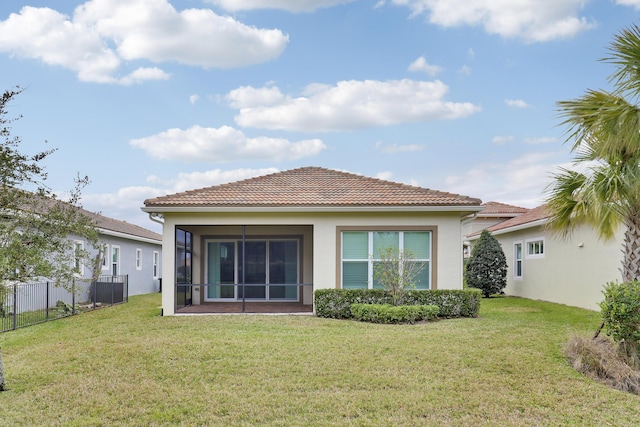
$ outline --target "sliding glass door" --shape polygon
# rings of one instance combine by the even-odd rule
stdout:
[[[277,301],[298,301],[298,286],[284,286],[299,284],[299,241],[291,239],[273,239],[261,240],[247,239],[245,243],[243,255],[242,241],[220,240],[207,240],[207,254],[206,273],[207,283],[215,286],[206,286],[207,291],[205,297],[206,301],[237,300],[243,299],[243,286],[232,286],[232,284],[241,284],[244,277],[244,297],[248,300]]]

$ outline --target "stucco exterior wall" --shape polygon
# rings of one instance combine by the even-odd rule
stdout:
[[[600,310],[598,305],[603,299],[602,290],[605,283],[621,280],[620,268],[622,257],[621,253],[622,231],[617,234],[615,241],[601,241],[589,226],[582,226],[576,229],[568,239],[554,236],[540,226],[495,236],[502,246],[508,263],[508,270],[506,294],[516,296],[559,303],[594,310]],[[523,243],[523,257],[522,278],[514,278],[514,245],[517,241]],[[544,237],[544,257],[527,257],[527,240],[534,240]]]
[[[175,289],[175,228],[178,226],[194,233],[194,244],[193,273],[194,281],[204,279],[202,256],[203,252],[202,239],[212,232],[210,226],[251,226],[251,234],[259,233],[262,226],[267,234],[303,235],[303,283],[313,283],[313,289],[336,288],[339,263],[339,239],[337,231],[339,227],[369,227],[373,228],[396,227],[432,227],[436,230],[432,244],[435,260],[433,267],[433,284],[440,289],[460,289],[462,285],[462,241],[461,218],[466,213],[454,212],[372,212],[350,213],[327,212],[277,213],[249,213],[230,212],[226,213],[165,213],[163,232],[163,293],[162,298],[163,312],[166,316],[174,314],[174,293],[170,291]],[[310,303],[313,295],[305,295],[304,301]],[[237,235],[239,228],[235,227],[229,233]]]

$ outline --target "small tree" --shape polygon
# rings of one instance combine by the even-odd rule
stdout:
[[[35,281],[44,278],[55,281],[56,285],[70,287],[77,276],[79,264],[90,259],[87,249],[80,249],[73,243],[73,238],[82,239],[90,246],[97,248],[98,232],[92,219],[81,208],[79,203],[81,191],[89,182],[87,177],[77,178],[75,188],[70,191],[67,200],[60,200],[46,184],[47,174],[41,163],[56,150],[43,151],[32,155],[25,155],[19,151],[20,138],[11,135],[11,123],[21,117],[8,118],[8,104],[23,91],[19,88],[5,92],[0,98],[0,287],[10,283]]]
[[[506,286],[507,265],[505,256],[501,246],[494,236],[490,234],[487,230],[483,230],[477,242],[473,248],[465,269],[465,276],[468,287],[480,289],[485,297],[489,297],[493,294],[501,293]]]
[[[425,267],[424,263],[415,259],[414,255],[409,249],[401,250],[391,247],[380,249],[377,259],[373,262],[373,280],[381,285],[390,293],[392,300],[394,306],[399,304],[406,290],[411,289],[415,289],[415,280],[417,276]]]

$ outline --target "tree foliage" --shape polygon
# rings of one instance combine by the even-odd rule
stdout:
[[[88,247],[79,250],[72,239],[80,240],[97,249],[97,230],[92,220],[80,206],[81,191],[88,183],[88,177],[77,177],[73,188],[65,200],[60,199],[46,184],[47,174],[41,163],[57,150],[48,150],[29,155],[20,152],[21,139],[11,134],[11,124],[22,116],[9,117],[9,103],[22,92],[21,88],[4,91],[0,102],[0,286],[12,282],[26,282],[44,279],[55,281],[56,285],[67,286],[77,277],[79,263],[89,261]]]
[[[501,246],[494,236],[490,234],[487,230],[483,230],[478,240],[472,250],[465,268],[465,276],[468,287],[480,289],[485,297],[490,297],[491,295],[501,293],[506,286],[507,264],[505,255]]]
[[[573,167],[560,169],[546,190],[547,208],[550,215],[549,228],[566,237],[579,224],[585,223],[594,227],[602,238],[611,239],[622,225],[625,229],[623,246],[622,279],[626,282],[640,279],[640,108],[636,102],[640,94],[640,27],[634,25],[615,36],[609,48],[610,55],[602,60],[614,66],[614,70],[609,79],[613,86],[613,91],[587,90],[584,95],[576,99],[558,102],[561,124],[567,127],[567,142],[571,143],[571,150],[575,154]]]
[[[406,290],[415,289],[416,284],[415,281],[417,276],[425,267],[424,263],[415,259],[414,255],[409,249],[401,250],[391,247],[380,249],[377,259],[373,262],[373,277],[375,282],[379,284],[390,293],[392,301],[392,305],[398,305]]]
[[[613,282],[606,285],[603,291],[605,298],[600,304],[603,318],[603,325],[607,334],[613,338],[618,345],[620,353],[630,365],[637,369],[640,368],[639,341],[640,341],[640,282],[634,281],[629,283],[621,283]]]

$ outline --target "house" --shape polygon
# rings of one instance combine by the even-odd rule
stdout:
[[[331,288],[364,288],[377,286],[372,277],[372,266],[379,249],[386,247],[409,248],[425,266],[417,286],[422,289],[462,289],[462,219],[482,209],[478,199],[317,167],[304,167],[226,184],[149,199],[144,202],[143,212],[163,217],[163,274],[162,307],[164,316],[190,312],[236,311],[251,303],[254,310],[289,311],[312,311],[313,290]]]
[[[612,241],[604,241],[599,239],[595,230],[587,225],[580,226],[565,238],[552,233],[545,226],[550,218],[546,206],[542,205],[525,213],[485,228],[500,242],[506,257],[508,266],[506,294],[526,298],[553,302],[595,310],[599,309],[598,305],[603,299],[603,285],[616,280],[620,281],[621,254],[623,233],[621,229]],[[480,230],[467,236],[467,240],[473,241],[479,238]]]
[[[466,236],[473,234],[491,226],[497,224],[526,213],[529,209],[521,207],[493,201],[482,203],[482,210],[472,216],[470,220],[464,222],[463,234]],[[470,253],[470,241],[465,241],[463,245],[464,258],[468,257]]]
[[[158,292],[160,287],[161,271],[162,238],[160,234],[130,223],[86,211],[82,212],[93,219],[99,232],[99,241],[102,246],[101,274],[115,276],[124,275],[128,276],[128,296]],[[93,272],[92,266],[82,266],[83,277],[90,278]],[[84,242],[78,240],[78,244],[84,247]]]

